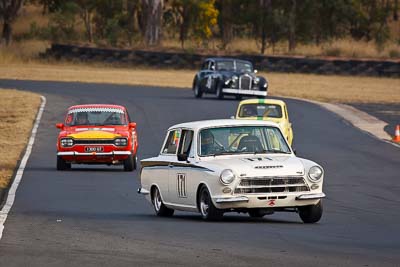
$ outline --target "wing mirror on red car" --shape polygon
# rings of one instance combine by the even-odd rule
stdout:
[[[136,128],[137,124],[134,122],[130,122],[129,124],[129,128]]]
[[[64,124],[62,123],[57,123],[55,126],[57,127],[55,128],[62,129],[64,128]]]

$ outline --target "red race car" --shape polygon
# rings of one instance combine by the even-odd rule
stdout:
[[[73,106],[68,109],[64,124],[59,123],[55,126],[61,130],[58,137],[57,146],[57,170],[63,170],[70,169],[72,163],[77,164],[123,164],[125,171],[133,171],[137,165],[137,154],[138,142],[135,122],[131,122],[127,111],[125,107],[118,105],[95,104],[79,105]]]

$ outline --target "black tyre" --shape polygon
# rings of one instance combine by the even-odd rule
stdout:
[[[137,168],[137,157],[135,154],[133,161],[133,169],[136,170]]]
[[[301,218],[304,223],[314,223],[318,222],[321,218],[323,213],[322,201],[321,201],[317,203],[319,204],[314,205],[304,206],[298,208],[300,218]]]
[[[216,221],[222,219],[223,215],[223,211],[219,209],[216,208],[213,203],[209,192],[206,186],[203,186],[200,191],[198,203],[199,209],[203,219],[207,221]]]
[[[223,88],[223,83],[221,82],[219,82],[217,86],[216,95],[218,99],[223,99],[224,97],[223,90],[222,92]]]
[[[203,94],[203,93],[199,84],[197,80],[194,83],[193,87],[194,95],[197,98],[201,98]]]
[[[249,212],[248,213],[250,217],[255,218],[260,218],[264,217],[265,214],[266,216],[265,212],[262,212],[258,209],[251,209],[247,211]]]
[[[153,191],[152,189],[152,203],[155,210],[157,216],[164,217],[169,217],[173,215],[174,211],[173,209],[168,208],[163,204],[162,200],[161,195],[158,188],[157,187],[154,187]]]
[[[124,167],[124,171],[133,171],[135,167],[134,165],[135,165],[134,161],[135,161],[134,157],[132,155],[128,155],[130,156],[126,159],[125,159],[123,163]]]
[[[57,156],[57,170],[66,170],[71,168],[71,163],[68,163],[59,156]]]

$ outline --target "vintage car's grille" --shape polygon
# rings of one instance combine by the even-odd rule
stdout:
[[[235,193],[243,194],[260,193],[265,193],[288,192],[299,192],[310,191],[310,190],[303,177],[253,177],[251,178],[242,178],[239,184],[235,189]]]
[[[252,81],[251,77],[250,77],[246,75],[242,76],[241,75],[239,82],[239,89],[247,89],[245,90],[251,89],[251,79]]]
[[[75,139],[74,142],[74,144],[80,145],[82,144],[86,145],[87,144],[93,145],[91,144],[114,144],[114,139]]]

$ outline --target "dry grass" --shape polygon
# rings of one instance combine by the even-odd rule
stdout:
[[[0,89],[0,97],[2,104],[0,107],[0,159],[0,188],[7,188],[11,180],[13,172],[20,157],[21,153],[25,147],[28,140],[37,111],[40,104],[40,96],[34,93],[26,92],[10,89]]]
[[[26,63],[28,63],[36,60],[39,54],[40,53],[45,51],[49,47],[49,43],[47,41],[29,40],[31,41],[18,42],[14,42],[9,46],[0,46],[0,64]]]
[[[388,78],[342,76],[333,76],[302,74],[262,73],[260,74],[267,77],[270,83],[270,94],[277,96],[285,96],[298,97],[329,102],[356,103],[400,103],[400,79]],[[191,88],[195,71],[183,70],[170,70],[136,69],[120,68],[101,66],[91,66],[80,64],[45,64],[32,63],[28,64],[0,64],[0,79],[19,79],[64,81],[123,84],[155,86],[166,87]]]

